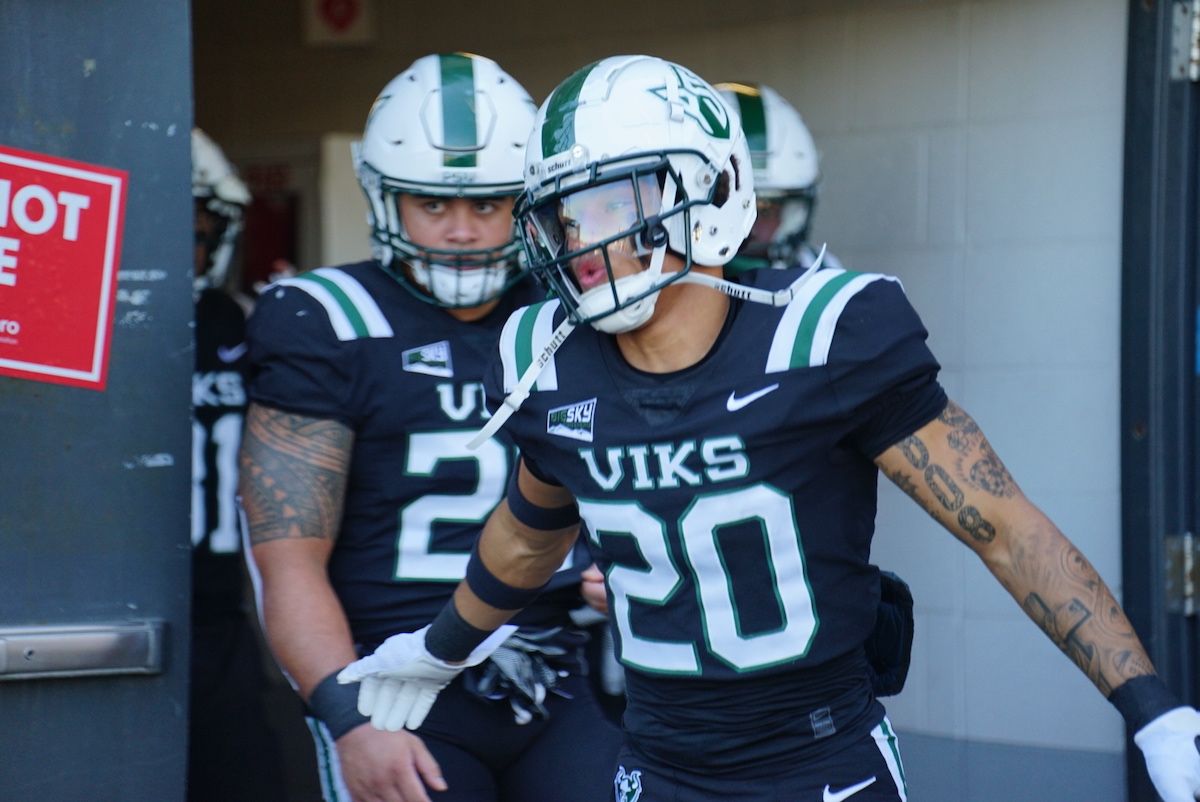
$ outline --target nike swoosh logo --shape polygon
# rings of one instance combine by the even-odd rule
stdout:
[[[736,396],[736,392],[731,392],[726,403],[726,407],[729,412],[734,412],[739,410],[768,394],[779,388],[779,384],[777,383],[751,393],[740,398]]]
[[[871,785],[876,781],[876,777],[874,776],[852,786],[847,787],[835,792],[831,790],[830,786],[826,785],[823,790],[823,794],[822,798],[823,802],[841,802],[863,790]]]
[[[232,347],[220,346],[217,349],[217,355],[220,360],[228,364],[235,362],[247,353],[248,349],[248,344],[244,342]]]

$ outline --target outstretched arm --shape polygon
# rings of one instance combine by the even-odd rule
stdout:
[[[1193,802],[1200,790],[1200,712],[1181,705],[1155,675],[1154,668],[1124,612],[1090,562],[1020,490],[974,420],[952,401],[937,418],[878,456],[875,461],[887,476],[976,554],[1028,615],[1122,713],[1144,755],[1157,791],[1168,802]]]
[[[972,549],[1028,615],[1106,696],[1130,678],[1155,672],[1134,630],[1110,591],[1088,560],[1035,505],[1023,494],[972,418],[952,401],[938,417],[876,458],[876,462],[887,476],[968,547]]]

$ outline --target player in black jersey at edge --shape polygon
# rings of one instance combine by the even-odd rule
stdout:
[[[473,451],[466,444],[488,417],[482,380],[503,324],[513,311],[545,295],[519,271],[512,208],[521,184],[524,150],[536,109],[525,90],[491,60],[456,53],[422,57],[386,85],[375,102],[354,155],[373,230],[374,261],[319,269],[274,283],[263,292],[250,323],[251,403],[241,461],[241,490],[261,584],[262,608],[271,649],[308,705],[326,800],[567,802],[597,799],[594,787],[606,784],[620,735],[601,715],[579,669],[581,633],[572,627],[568,612],[581,605],[580,574],[590,561],[585,548],[563,550],[541,598],[477,653],[473,668],[448,688],[441,707],[414,733],[376,730],[356,708],[357,688],[337,685],[337,672],[396,633],[419,631],[431,622],[464,576],[472,549],[487,516],[502,499],[517,456],[511,445],[490,439]]]
[[[231,263],[238,242],[250,193],[218,145],[199,128],[191,135],[195,238],[195,370],[193,375],[192,624],[189,727],[188,798],[192,802],[267,802],[284,798],[284,784],[275,736],[268,724],[263,702],[267,683],[257,636],[246,602],[241,527],[236,505],[237,456],[247,405],[245,382],[246,373],[245,312],[227,289]]]
[[[533,597],[571,547],[581,517],[606,578],[620,656],[629,677],[624,741],[608,791],[620,802],[904,800],[908,795],[894,732],[871,688],[862,647],[874,620],[880,582],[869,558],[880,470],[972,550],[1047,634],[1059,644],[1130,722],[1158,790],[1168,802],[1187,802],[1200,787],[1200,712],[1173,701],[1113,597],[1091,565],[1019,489],[972,419],[942,392],[924,328],[896,280],[884,275],[836,270],[756,270],[748,287],[719,277],[754,222],[755,203],[748,149],[735,117],[711,86],[686,69],[653,57],[607,58],[571,74],[542,104],[526,155],[526,191],[517,211],[533,269],[554,287],[558,298],[514,312],[500,339],[500,359],[487,382],[492,429],[501,422],[522,451],[517,479],[485,527],[463,583],[427,633],[397,636],[343,672],[341,680],[366,680],[359,700],[389,727],[416,726],[471,650]],[[1056,626],[1068,614],[1073,628]]]

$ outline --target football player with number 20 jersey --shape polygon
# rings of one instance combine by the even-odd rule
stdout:
[[[1132,723],[1157,788],[1169,802],[1189,802],[1200,787],[1200,713],[1173,701],[1110,592],[1085,558],[1023,495],[974,421],[941,390],[925,330],[894,277],[829,268],[759,270],[740,286],[720,276],[755,221],[755,195],[748,148],[735,115],[712,86],[679,65],[643,55],[606,58],[567,77],[542,104],[526,153],[525,188],[516,212],[532,270],[554,291],[554,298],[513,312],[500,336],[499,357],[485,383],[492,417],[474,442],[503,425],[522,452],[517,475],[485,528],[455,596],[426,632],[396,636],[340,674],[343,682],[363,681],[359,700],[386,728],[416,727],[472,651],[487,648],[493,631],[537,595],[571,547],[579,518],[606,580],[619,657],[628,671],[626,737],[608,790],[620,802],[859,802],[908,799],[895,732],[871,689],[863,647],[875,620],[880,580],[869,559],[880,470],[977,554],[1028,613]]]
[[[583,547],[560,554],[546,592],[483,650],[477,650],[472,669],[448,688],[442,704],[415,734],[371,728],[353,690],[335,682],[338,671],[394,634],[426,628],[462,579],[482,524],[502,498],[517,454],[511,446],[491,438],[472,451],[466,444],[488,417],[482,379],[502,326],[512,311],[544,295],[519,270],[511,209],[521,186],[522,155],[536,108],[520,85],[486,57],[456,53],[422,57],[388,84],[373,105],[354,159],[367,200],[376,256],[373,261],[314,270],[266,287],[250,323],[251,403],[242,455],[242,493],[260,585],[267,636],[280,663],[307,702],[326,800],[354,799],[554,802],[595,799],[586,788],[606,783],[620,735],[600,714],[579,667],[582,634],[571,625],[570,611],[581,605],[580,574],[591,561]]]

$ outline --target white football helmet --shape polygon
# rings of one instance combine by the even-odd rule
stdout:
[[[813,139],[798,111],[770,87],[755,84],[723,83],[716,86],[740,118],[752,158],[759,213],[758,225],[744,244],[735,263],[730,265],[733,271],[767,266],[792,267],[798,260],[797,252],[808,240],[820,177],[819,158]]]
[[[368,214],[375,255],[386,270],[421,299],[450,308],[475,307],[497,297],[520,277],[516,236],[500,248],[467,250],[436,249],[419,246],[408,237],[399,209],[399,194],[477,198],[518,195],[525,149],[536,106],[522,86],[490,59],[473,54],[454,53],[423,56],[384,86],[369,114],[362,139],[353,149],[357,175],[368,200]]]
[[[192,190],[197,212],[206,212],[212,216],[214,224],[209,230],[203,232],[197,227],[197,244],[205,247],[207,256],[205,265],[201,266],[194,280],[196,290],[222,286],[226,279],[236,244],[242,229],[245,209],[251,201],[250,192],[218,145],[201,129],[193,128],[191,139],[192,161]]]
[[[650,319],[660,289],[686,275],[693,264],[719,267],[733,258],[755,220],[756,210],[749,152],[735,114],[710,84],[680,65],[645,55],[611,57],[582,68],[562,82],[542,104],[526,151],[525,190],[516,209],[530,270],[557,293],[573,324],[587,323],[604,332],[615,333],[636,329]],[[616,256],[650,264],[632,275],[615,276],[613,266]],[[577,274],[588,260],[604,278],[584,289]],[[662,274],[663,258],[668,248],[684,260],[679,272]]]

